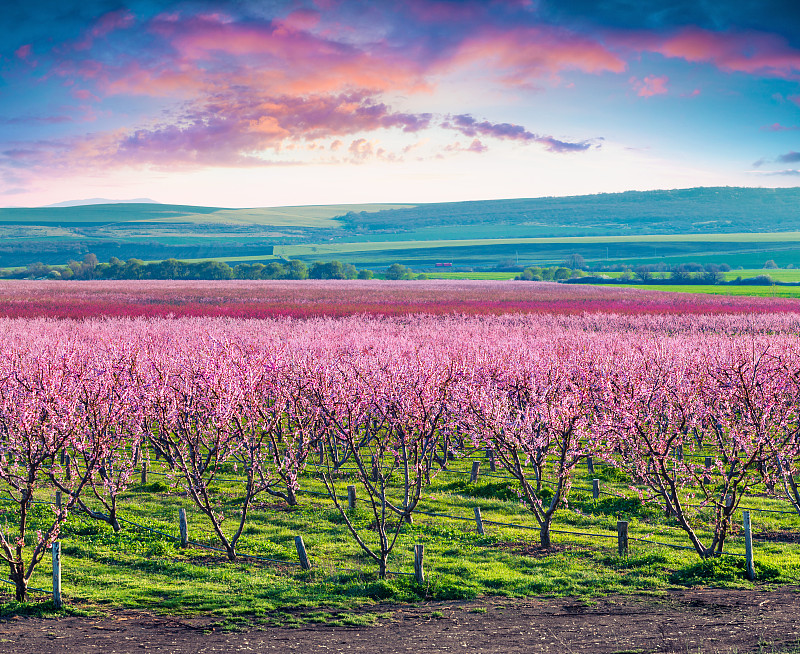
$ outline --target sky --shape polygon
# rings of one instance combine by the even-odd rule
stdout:
[[[702,186],[795,186],[800,184],[800,3],[796,0],[353,0],[79,0],[33,0],[6,5],[0,27],[0,206],[39,206],[79,198],[151,198],[161,202],[228,207],[384,202],[426,202],[564,195]]]

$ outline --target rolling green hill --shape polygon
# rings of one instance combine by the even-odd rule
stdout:
[[[144,203],[134,203],[24,209],[0,209],[0,266],[20,266],[36,261],[58,265],[93,251],[103,262],[111,257],[153,260],[166,258],[268,261],[275,255],[309,261],[339,259],[362,267],[381,268],[395,261],[423,269],[432,268],[435,262],[451,262],[456,266],[491,267],[509,261],[522,264],[555,263],[572,253],[581,254],[586,260],[636,263],[721,262],[759,269],[768,258],[781,265],[800,264],[800,188],[764,189],[726,187],[606,194],[583,196],[425,204],[330,205],[239,209]]]

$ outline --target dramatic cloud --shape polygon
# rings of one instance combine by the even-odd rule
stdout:
[[[600,147],[597,139],[578,142],[568,142],[559,140],[549,136],[544,136],[532,133],[522,126],[506,123],[492,123],[488,121],[479,121],[468,114],[451,116],[442,126],[447,128],[456,130],[469,137],[482,136],[496,138],[502,140],[507,140],[538,143],[544,145],[546,150],[556,153],[582,152],[594,147]]]
[[[151,165],[156,167],[249,166],[275,165],[276,161],[263,158],[266,150],[276,154],[293,142],[311,141],[378,130],[399,130],[405,133],[414,133],[429,128],[432,115],[394,112],[385,104],[375,102],[374,97],[357,94],[344,94],[335,96],[261,98],[244,95],[215,97],[204,103],[189,107],[165,122],[133,130],[94,134],[64,142],[59,150],[70,153],[69,158],[84,165],[107,166]],[[28,150],[7,151],[5,156],[32,165],[52,165],[60,159],[57,155],[44,157],[40,147]],[[333,151],[342,146],[338,140],[330,146]]]
[[[666,37],[656,34],[641,35],[622,38],[621,42],[627,42],[635,48],[644,51],[656,52],[670,58],[677,58],[694,63],[709,63],[726,72],[738,72],[794,79],[800,77],[800,50],[790,45],[784,37],[774,34],[758,32],[718,32],[690,27]]]
[[[578,154],[602,148],[604,159],[649,148],[653,158],[662,157],[672,136],[688,151],[701,124],[711,151],[715,143],[733,144],[725,154],[743,170],[763,152],[774,151],[774,133],[797,130],[791,111],[800,101],[796,82],[800,80],[800,7],[776,0],[602,2],[546,0],[253,0],[44,0],[7,7],[1,29],[3,111],[0,117],[0,182],[9,190],[36,178],[43,189],[50,175],[104,175],[108,171],[156,168],[159,175],[221,167],[250,169],[292,164],[365,164],[373,162],[429,162],[448,153],[476,153],[480,157],[459,157],[459,165],[477,166],[529,153]],[[736,130],[756,120],[760,145],[737,138]],[[592,157],[561,158],[557,167],[570,185],[573,166]],[[669,94],[671,113],[658,101],[630,103],[632,93],[646,99]],[[796,163],[794,150],[755,165]],[[588,137],[594,134],[615,134],[613,143]],[[693,129],[684,129],[683,121],[698,121]]]
[[[776,158],[776,161],[780,163],[795,163],[800,162],[800,152],[791,151],[781,155]]]
[[[626,71],[626,63],[619,55],[615,54],[598,42],[566,31],[537,28],[519,28],[507,30],[488,28],[464,39],[452,58],[444,65],[451,67],[475,66],[492,71],[508,86],[526,86],[543,77],[553,76],[565,71],[573,70],[591,74],[620,73]]]

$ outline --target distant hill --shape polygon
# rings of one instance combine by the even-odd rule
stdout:
[[[442,229],[446,227],[491,225],[492,231],[499,225],[528,228],[515,231],[515,236],[571,236],[641,234],[718,233],[777,231],[795,231],[800,229],[800,188],[763,189],[759,188],[719,187],[572,196],[430,204],[409,208],[384,211],[379,214],[348,214],[341,219],[352,228],[374,231]],[[480,237],[475,233],[469,233],[471,238]]]
[[[158,204],[158,202],[148,198],[144,198],[115,200],[103,198],[90,198],[92,199],[74,200],[65,201],[48,205],[44,205],[45,208],[70,207],[105,204],[127,204],[131,203],[142,204]]]
[[[665,259],[741,260],[752,268],[767,259],[800,265],[797,238],[769,239],[770,245],[759,244],[758,233],[800,232],[800,188],[771,189],[720,187],[556,197],[419,204],[328,205],[239,209],[161,204],[146,200],[96,204],[91,199],[49,207],[0,209],[0,266],[20,266],[36,261],[58,265],[92,252],[103,262],[112,257],[152,260],[168,258],[193,259],[215,258],[231,261],[237,258],[267,261],[272,251],[310,261],[337,258],[365,267],[378,267],[393,261],[422,266],[438,260],[469,266],[497,265],[500,261],[557,261],[566,254],[578,252],[588,260],[647,261]],[[705,235],[690,242],[652,244],[642,236]],[[754,234],[753,238],[729,242],[715,237],[727,234]],[[569,241],[575,237],[602,239],[592,246]],[[559,241],[547,244],[530,242],[541,238]]]

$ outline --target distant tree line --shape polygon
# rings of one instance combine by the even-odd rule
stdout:
[[[532,281],[564,281],[574,283],[616,283],[680,285],[692,284],[705,285],[725,284],[730,285],[768,285],[776,283],[783,285],[797,285],[792,282],[776,282],[768,273],[746,278],[740,276],[727,282],[724,273],[732,271],[731,266],[725,263],[716,264],[683,263],[670,266],[663,262],[632,267],[621,263],[600,268],[593,268],[591,272],[586,272],[587,267],[581,255],[572,255],[563,261],[561,266],[541,267],[534,266],[526,268],[514,279]],[[766,271],[779,268],[774,260],[767,260],[763,267]],[[613,278],[602,274],[606,272],[621,272],[622,274]]]
[[[232,267],[225,262],[212,260],[197,262],[187,262],[172,258],[156,262],[147,262],[134,258],[124,261],[112,256],[108,263],[100,263],[94,253],[88,253],[81,262],[71,261],[65,266],[48,265],[38,262],[30,264],[24,268],[5,272],[2,277],[14,279],[131,280],[215,280],[238,279],[258,280],[347,279],[372,279],[376,273],[367,269],[358,270],[351,264],[338,261],[306,263],[299,260],[272,261],[267,263],[241,263]],[[392,264],[386,272],[386,279],[407,279],[423,277],[414,275],[408,268],[400,264]]]

